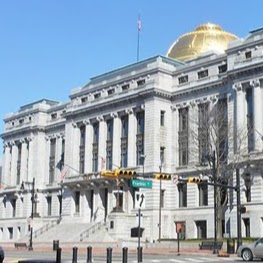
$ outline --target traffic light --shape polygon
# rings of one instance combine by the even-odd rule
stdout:
[[[118,169],[114,171],[116,172],[114,173],[118,176],[117,177],[123,178],[127,178],[129,179],[135,176],[136,174],[137,173],[133,170],[119,169]]]
[[[110,170],[105,170],[107,171],[103,171],[99,174],[101,174],[101,176],[109,178],[117,178],[118,176],[115,172]]]
[[[199,178],[195,177],[189,177],[188,179],[188,183],[194,183],[198,184],[203,182],[203,180]]]
[[[155,176],[155,179],[160,180],[171,180],[171,174],[166,174],[159,173],[155,174],[154,178]]]

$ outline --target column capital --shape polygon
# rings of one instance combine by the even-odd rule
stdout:
[[[72,120],[72,124],[73,128],[77,128],[77,123],[76,122]]]
[[[135,111],[131,108],[127,109],[125,109],[125,113],[127,114],[131,114]]]
[[[118,117],[118,113],[116,112],[110,114],[111,118],[117,118]]]
[[[192,108],[196,106],[197,102],[196,104],[196,101],[192,100],[191,102],[190,100],[190,105]]]
[[[177,107],[175,105],[171,105],[170,107],[173,112],[176,111]]]
[[[240,83],[235,83],[233,86],[233,88],[236,92],[241,91],[242,91],[242,84]]]
[[[100,122],[103,121],[104,121],[104,117],[102,116],[98,116],[97,115],[96,120]]]
[[[253,79],[255,80],[251,80],[249,84],[251,85],[249,86],[256,87],[254,88],[259,87],[260,87],[260,80],[258,79]]]
[[[23,138],[18,141],[23,144],[24,143],[26,143],[26,138]]]
[[[90,123],[92,122],[88,119],[87,119],[83,121],[83,124],[88,125],[92,124]]]

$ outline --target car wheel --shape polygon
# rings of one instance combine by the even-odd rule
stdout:
[[[244,249],[242,252],[242,257],[244,261],[252,261],[253,259],[253,255],[250,249]]]

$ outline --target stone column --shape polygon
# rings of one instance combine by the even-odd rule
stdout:
[[[11,147],[9,143],[5,143],[4,146],[4,152],[3,167],[2,180],[4,183],[4,187],[11,184],[10,178],[11,164]]]
[[[112,113],[113,121],[113,130],[114,128],[113,135],[113,150],[112,154],[113,156],[112,161],[113,165],[113,169],[115,169],[119,168],[120,164],[121,156],[121,121],[117,113]]]
[[[103,161],[102,159],[103,157],[105,161],[106,159],[106,137],[107,127],[106,122],[105,122],[103,117],[101,116],[96,119],[99,121],[99,138],[98,155],[98,171],[101,171],[103,166],[102,161]]]
[[[189,133],[188,137],[189,143],[188,141],[189,153],[188,157],[189,163],[188,161],[189,165],[193,165],[197,163],[198,163],[199,158],[199,154],[198,135],[198,105],[193,101],[191,101],[189,107],[188,106],[189,112],[189,118],[188,125]]]
[[[134,112],[133,109],[128,109],[127,108],[126,113],[129,114],[128,121],[129,122],[128,127],[128,167],[135,167],[136,165],[136,130],[137,126],[136,117]]]
[[[29,137],[27,138],[28,142],[28,172],[27,176],[26,181],[30,181],[30,182],[32,181],[34,176],[33,173],[34,157],[33,140],[33,138]]]
[[[12,148],[11,165],[11,184],[12,186],[16,185],[17,169],[18,150],[17,144],[15,143],[12,144]]]
[[[26,139],[22,139],[24,140],[21,140],[22,145],[21,154],[21,167],[20,178],[21,182],[26,180],[27,170],[28,154],[27,143]]]
[[[236,104],[235,111],[235,129],[236,151],[238,152],[242,152],[247,146],[247,125],[246,127],[247,120],[245,114],[245,106],[246,108],[245,96],[242,85],[241,83],[237,83],[232,87],[235,89],[236,93],[236,101],[235,106]]]
[[[60,164],[61,157],[62,151],[62,137],[61,135],[57,135],[56,138],[56,145],[55,162],[55,181],[60,182],[61,180],[60,176],[61,174],[60,167],[59,163]]]
[[[85,173],[91,173],[92,171],[92,153],[93,133],[93,127],[90,122],[89,120],[85,120],[84,123],[86,125],[85,142]]]
[[[259,80],[255,80],[251,82],[253,89],[253,110],[254,114],[253,115],[254,133],[255,151],[262,151],[262,107],[261,108],[262,100],[262,96],[261,92],[260,81]]]

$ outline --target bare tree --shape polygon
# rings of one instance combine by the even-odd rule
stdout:
[[[238,130],[232,118],[229,118],[229,114],[227,98],[223,98],[212,102],[205,102],[198,104],[189,119],[191,123],[189,126],[189,139],[191,147],[188,148],[191,152],[192,162],[199,165],[199,169],[208,176],[209,180],[214,183],[224,185],[228,185],[235,169],[237,168],[240,163],[240,158],[247,151],[248,139],[249,138],[248,134],[252,127],[246,127],[243,129]],[[227,208],[228,198],[228,191],[226,187],[222,186],[217,186],[216,191],[217,217],[217,238],[223,238],[222,223],[224,219],[224,215]],[[215,152],[215,160],[213,160],[212,152]],[[212,170],[212,163],[214,162],[214,170]]]

